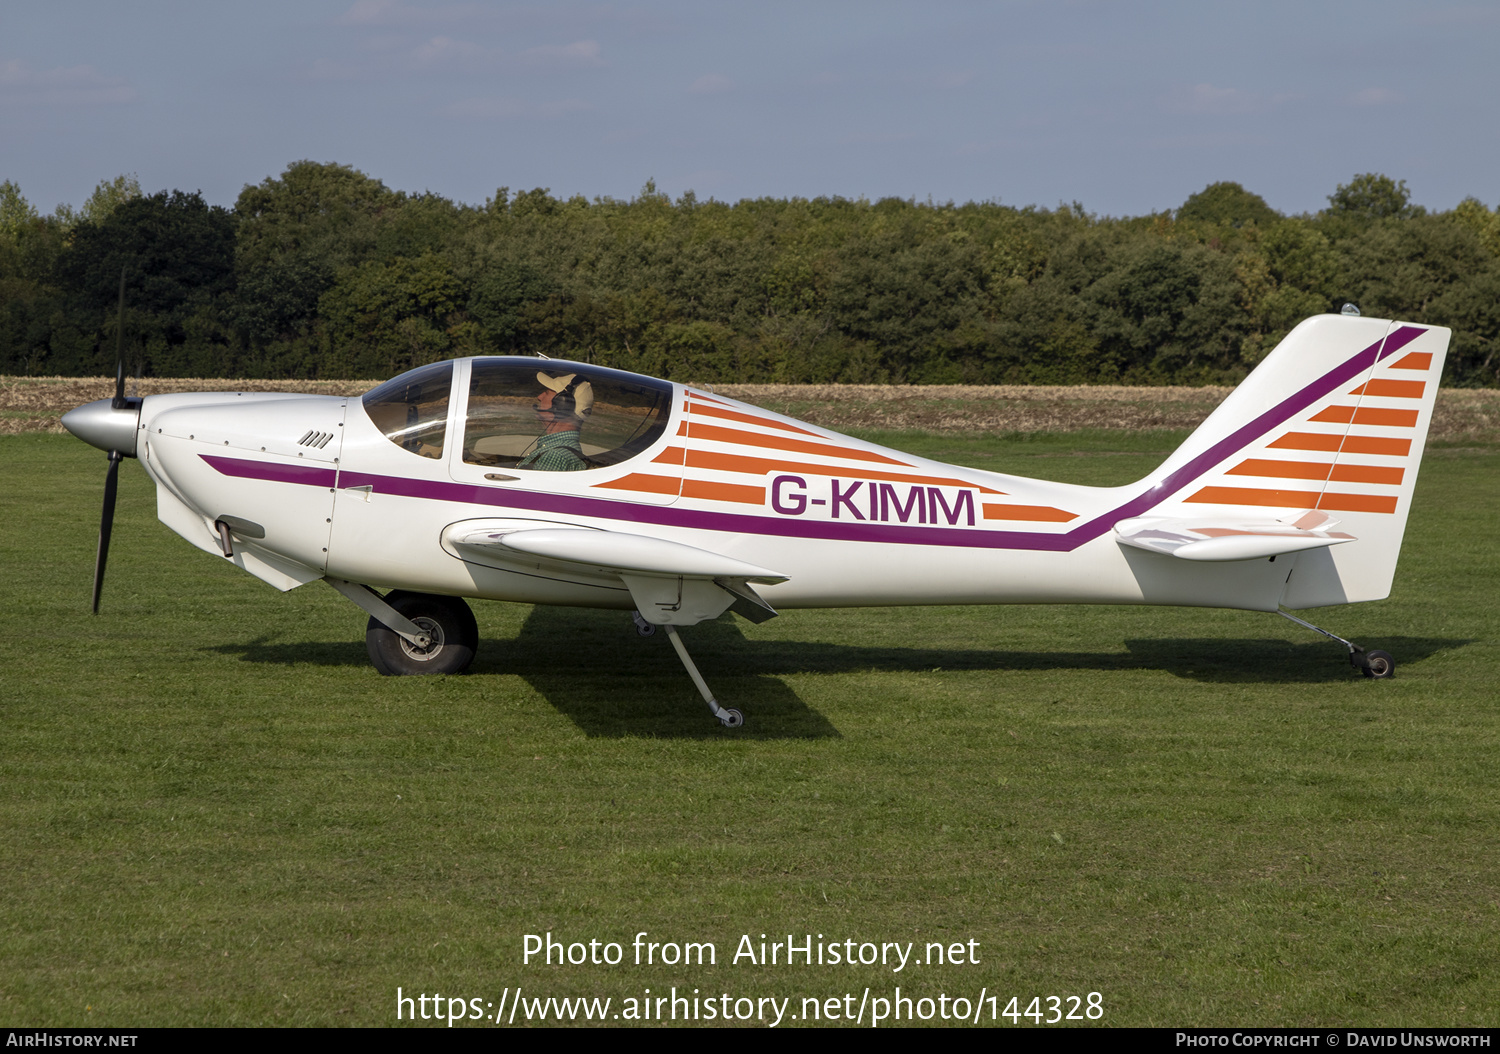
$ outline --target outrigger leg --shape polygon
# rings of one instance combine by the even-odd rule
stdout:
[[[1394,659],[1389,653],[1379,650],[1367,650],[1347,640],[1308,622],[1283,610],[1278,609],[1278,614],[1304,627],[1347,646],[1351,665],[1366,677],[1375,678],[1388,678],[1393,676],[1395,667]]]
[[[720,707],[688,653],[674,625],[667,624],[663,626],[682,663],[714,716],[727,728],[737,728],[743,725],[744,717],[738,709]]]

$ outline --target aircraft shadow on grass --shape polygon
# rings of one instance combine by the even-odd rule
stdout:
[[[1124,651],[1008,651],[1001,640],[994,649],[869,646],[838,643],[747,639],[737,621],[728,615],[692,628],[684,637],[720,702],[746,710],[748,721],[734,736],[771,739],[839,737],[839,729],[781,680],[784,675],[874,672],[983,671],[994,672],[1090,670],[1108,672],[1154,669],[1205,684],[1330,684],[1358,678],[1335,643],[1320,640],[1295,642],[1270,638],[1127,638]],[[624,612],[534,606],[514,639],[484,639],[469,676],[517,675],[590,737],[651,736],[670,738],[716,738],[724,735],[688,683],[664,633],[643,640]],[[208,649],[256,663],[365,667],[365,648],[361,641],[275,643],[263,639]],[[1437,653],[1473,643],[1468,638],[1386,637],[1359,642],[1392,652],[1402,670]]]

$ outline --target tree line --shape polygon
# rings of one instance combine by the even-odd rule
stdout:
[[[674,201],[649,183],[630,201],[501,189],[480,207],[396,190],[348,166],[301,161],[245,190],[227,210],[179,190],[146,194],[130,176],[102,183],[83,206],[40,216],[13,182],[0,183],[0,374],[112,374],[119,335],[130,371],[143,376],[380,378],[437,359],[468,354],[542,353],[696,382],[1086,383],[1191,384],[1238,382],[1301,318],[1354,303],[1364,314],[1453,327],[1447,383],[1494,387],[1500,378],[1500,213],[1472,197],[1446,213],[1413,206],[1404,182],[1368,173],[1337,187],[1321,212],[1287,217],[1235,182],[1213,183],[1172,211],[1124,219],[1096,216],[1077,203],[1045,208],[839,198],[700,201],[690,191]],[[123,332],[117,335],[116,307],[122,269],[126,286]]]

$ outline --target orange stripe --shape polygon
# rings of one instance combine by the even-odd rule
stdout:
[[[1404,398],[1422,398],[1425,388],[1425,382],[1387,379],[1374,379],[1354,389],[1348,394],[1355,395],[1363,394],[1367,395]]]
[[[692,413],[774,428],[819,438],[818,433],[792,425],[729,409],[695,403],[690,408]]]
[[[1394,438],[1352,435],[1342,436],[1336,433],[1308,433],[1292,432],[1269,444],[1269,448],[1338,452],[1385,455],[1406,456],[1410,453],[1411,440]]]
[[[910,468],[909,464],[873,452],[842,448],[785,437],[763,435],[696,422],[693,426],[691,434],[694,439],[706,439],[721,442],[740,444],[754,448],[767,447],[840,458],[879,462]],[[687,425],[685,421],[677,434],[688,435]]]
[[[1337,433],[1312,433],[1292,432],[1268,444],[1268,448],[1335,452],[1339,450],[1342,436]]]
[[[721,405],[729,405],[723,400],[708,394],[687,388],[687,394],[692,398]]]
[[[615,480],[594,485],[596,488],[615,489],[664,494],[678,494],[682,480],[677,477],[668,477],[638,473],[633,473]]]
[[[770,472],[804,472],[809,474],[922,484],[930,484],[972,488],[986,494],[1000,494],[1004,493],[963,480],[945,477],[920,476],[855,466],[848,468],[799,463],[741,455],[695,450],[689,452],[680,447],[669,447],[652,461],[661,463],[679,465],[686,463],[692,467],[762,476]]]
[[[1313,508],[1319,497],[1318,492],[1311,492],[1220,487],[1204,487],[1185,501],[1189,502],[1240,505],[1271,506],[1299,508]]]
[[[1326,481],[1331,465],[1327,464],[1255,459],[1247,459],[1226,473],[1233,475],[1245,475],[1265,477]]]
[[[683,480],[682,497],[701,498],[713,500],[758,505],[763,505],[765,500],[765,488],[691,479]]]
[[[1206,487],[1185,500],[1189,502],[1240,505],[1316,508],[1326,510],[1390,513],[1395,511],[1397,498],[1384,496],[1351,494],[1323,494],[1294,491],[1215,487]]]
[[[1345,438],[1342,449],[1345,453],[1353,453],[1404,456],[1410,453],[1411,440],[1392,438],[1350,435]]]
[[[1415,427],[1418,417],[1418,411],[1367,407],[1361,407],[1355,412],[1353,424],[1407,427]]]
[[[1410,352],[1389,368],[1396,369],[1427,370],[1431,368],[1432,353],[1422,352]]]
[[[1413,410],[1402,410],[1371,407],[1354,407],[1334,404],[1309,419],[1311,421],[1329,423],[1353,423],[1369,425],[1407,427],[1415,426],[1419,412]]]
[[[1077,518],[1077,514],[1051,507],[1041,506],[994,504],[985,503],[983,507],[983,518],[987,520],[1003,520],[1045,522],[1066,522]]]
[[[1388,467],[1361,465],[1339,464],[1334,466],[1332,474],[1329,478],[1333,481],[1346,482],[1400,485],[1404,476],[1404,469],[1396,467]]]
[[[1392,513],[1396,511],[1397,497],[1350,494],[1323,494],[1316,508],[1339,511]]]
[[[625,490],[646,493],[677,494],[680,488],[682,496],[760,505],[764,504],[765,488],[690,479],[684,480],[678,478],[638,473],[634,473],[616,480],[595,485],[600,488]]]
[[[1316,422],[1337,423],[1347,424],[1351,422],[1355,411],[1355,406],[1335,405],[1326,408],[1309,419]]]

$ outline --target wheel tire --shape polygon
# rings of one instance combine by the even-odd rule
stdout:
[[[1362,669],[1363,676],[1371,678],[1382,679],[1393,677],[1395,669],[1395,663],[1393,657],[1387,652],[1380,650],[1372,650],[1365,653],[1366,664]]]
[[[741,728],[744,724],[744,718],[742,712],[734,707],[727,709],[721,709],[720,714],[720,719],[722,724],[725,728],[734,729]]]
[[[639,611],[633,611],[632,616],[636,631],[640,637],[650,637],[654,635],[657,629],[656,625],[648,622],[640,615]]]
[[[397,590],[386,596],[385,601],[398,612],[433,635],[435,641],[428,649],[419,649],[373,617],[368,622],[366,635],[367,649],[371,662],[380,673],[387,676],[460,673],[472,663],[478,643],[477,625],[471,610],[461,598],[409,592]]]

